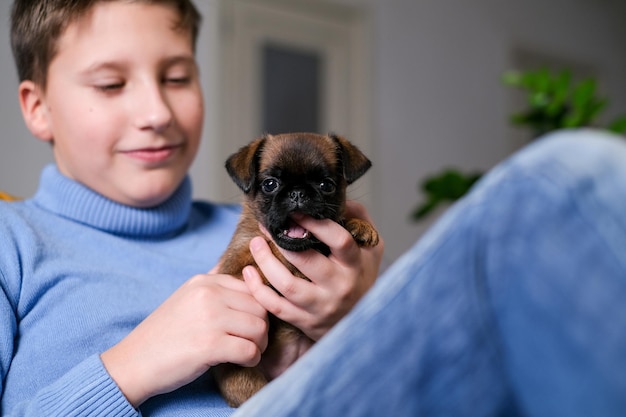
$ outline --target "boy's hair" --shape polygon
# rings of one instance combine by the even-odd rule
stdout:
[[[15,0],[13,5],[11,19],[11,44],[20,82],[25,80],[29,80],[45,89],[47,80],[48,67],[58,51],[57,46],[58,42],[68,25],[88,14],[95,4],[110,1],[124,1],[130,3],[140,3],[170,5],[179,11],[180,19],[177,27],[190,32],[194,50],[201,21],[201,17],[198,11],[190,0]]]

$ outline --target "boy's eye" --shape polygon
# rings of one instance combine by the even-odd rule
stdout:
[[[124,87],[124,83],[119,82],[121,83],[110,83],[96,86],[97,89],[104,92],[113,92],[121,89]]]
[[[179,86],[177,85],[183,86],[191,83],[196,75],[195,62],[191,57],[187,58],[176,57],[170,61],[167,61],[161,72],[161,82],[168,85]]]
[[[187,76],[173,76],[169,77],[165,77],[164,82],[168,84],[179,85],[185,85],[189,83],[191,79],[191,77]]]

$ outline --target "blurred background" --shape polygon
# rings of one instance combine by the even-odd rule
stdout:
[[[195,196],[218,201],[239,202],[240,194],[222,169],[227,156],[260,134],[302,130],[340,133],[358,145],[373,161],[373,169],[353,185],[351,196],[366,205],[386,241],[386,263],[392,262],[413,244],[446,207],[441,207],[418,222],[410,216],[424,198],[419,186],[426,178],[449,167],[463,171],[486,171],[532,139],[531,134],[511,124],[509,119],[524,103],[518,92],[502,84],[502,74],[509,69],[526,70],[542,67],[570,70],[573,75],[597,79],[599,89],[610,101],[605,117],[626,111],[626,1],[618,0],[318,0],[194,0],[205,18],[197,50],[206,102],[206,113],[203,144],[192,170]],[[1,30],[0,35],[0,190],[26,198],[36,191],[41,168],[52,161],[49,147],[32,138],[24,126],[17,101],[17,78],[9,46],[10,1],[0,3]]]

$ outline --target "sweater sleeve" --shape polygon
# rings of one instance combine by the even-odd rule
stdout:
[[[140,416],[139,412],[131,406],[117,386],[107,373],[98,355],[93,355],[75,367],[55,382],[39,391],[35,397],[24,401],[8,414],[3,413],[6,417],[31,416],[67,417],[72,416],[100,416],[131,417]]]
[[[93,355],[82,362],[56,381],[41,390],[32,398],[27,398],[11,410],[1,410],[0,414],[6,417],[75,416],[116,416],[123,417],[140,416],[139,412],[132,407],[105,369],[98,355]],[[4,393],[4,385],[14,350],[14,342],[17,332],[17,323],[14,304],[7,287],[7,283],[0,270],[0,388]]]
[[[28,416],[81,416],[85,415],[94,416],[116,416],[123,417],[140,416],[139,412],[132,407],[107,372],[103,365],[99,355],[93,355],[80,363],[63,376],[37,393],[34,398],[26,398],[11,410],[0,410],[0,414],[7,417]],[[11,287],[0,268],[0,390],[4,393],[4,384],[13,357],[14,345],[17,334],[17,323],[15,294],[19,294],[19,289]]]
[[[113,417],[140,416],[139,412],[133,408],[107,372],[98,355],[94,354],[80,362],[66,373],[34,394],[20,400],[8,410],[5,403],[0,409],[0,415],[7,417],[28,416],[102,416]],[[12,364],[19,334],[18,326],[19,322],[18,307],[23,290],[21,263],[29,254],[21,253],[16,246],[19,238],[12,233],[10,223],[18,223],[21,219],[11,216],[11,212],[0,207],[0,392],[4,403],[9,371]]]
[[[14,342],[17,331],[17,321],[14,306],[11,301],[4,276],[0,267],[0,391],[3,392],[5,379],[11,362],[14,349]],[[5,414],[1,412],[0,414]]]

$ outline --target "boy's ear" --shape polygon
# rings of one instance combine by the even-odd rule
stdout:
[[[19,90],[19,100],[22,113],[26,126],[34,136],[43,141],[52,142],[52,133],[50,127],[46,109],[43,90],[33,82],[28,80],[20,83]]]

